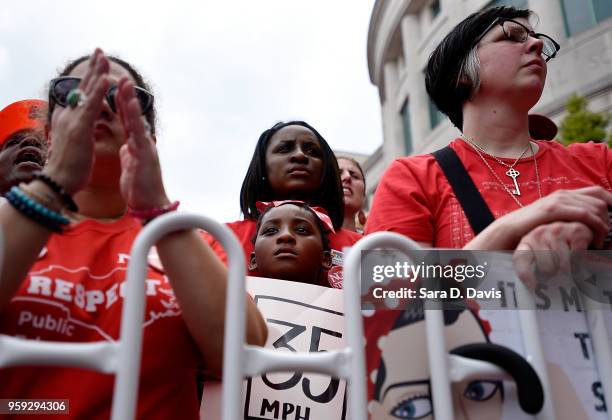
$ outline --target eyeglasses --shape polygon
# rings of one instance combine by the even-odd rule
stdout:
[[[69,94],[72,90],[77,89],[81,81],[81,78],[65,76],[51,80],[50,84],[49,95],[52,100],[62,107],[66,107],[68,103],[67,98]],[[153,95],[144,89],[135,86],[135,95],[139,102],[143,115],[149,111],[153,104],[154,99]],[[110,86],[106,94],[106,99],[112,111],[116,113],[115,97],[119,86]]]
[[[517,21],[503,18],[496,18],[483,32],[475,41],[473,45],[477,45],[489,31],[497,25],[501,26],[505,35],[506,39],[520,43],[525,43],[530,36],[543,42],[542,55],[547,62],[556,56],[557,53],[560,49],[560,45],[550,37],[541,33],[536,33]]]

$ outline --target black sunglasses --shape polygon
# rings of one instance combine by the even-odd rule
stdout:
[[[511,19],[501,18],[496,18],[473,43],[474,46],[479,43],[490,30],[497,25],[501,26],[506,39],[516,42],[525,43],[530,36],[543,42],[542,54],[547,62],[556,56],[557,53],[560,49],[560,45],[553,39],[547,35],[540,33],[536,33],[519,22]]]
[[[67,107],[68,103],[67,97],[72,90],[77,89],[81,81],[81,78],[66,76],[64,76],[51,80],[49,92],[50,102],[53,101],[63,107]],[[135,95],[139,102],[143,115],[147,113],[152,107],[154,99],[153,95],[149,92],[139,87],[135,87]],[[106,99],[112,111],[116,113],[115,97],[119,86],[115,85],[109,88],[106,94]]]

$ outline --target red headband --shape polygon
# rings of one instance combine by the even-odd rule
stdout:
[[[335,233],[332,222],[326,210],[321,207],[315,206],[314,207],[309,205],[303,201],[297,200],[284,200],[280,201],[263,202],[261,201],[256,202],[256,208],[262,213],[267,209],[271,207],[278,207],[282,205],[289,204],[300,204],[305,206],[309,208],[317,217],[330,232]]]
[[[33,100],[24,100],[12,103],[0,111],[0,146],[13,134],[24,129],[43,129],[43,117],[47,104],[45,101],[31,99]]]

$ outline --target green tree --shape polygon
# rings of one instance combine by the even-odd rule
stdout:
[[[565,105],[568,113],[560,125],[561,141],[566,144],[581,142],[596,141],[600,142],[605,141],[612,143],[612,131],[607,135],[606,128],[612,117],[609,113],[601,113],[593,112],[587,109],[587,102],[585,98],[574,93]]]

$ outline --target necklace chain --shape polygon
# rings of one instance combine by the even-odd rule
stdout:
[[[504,162],[499,161],[496,157],[489,154],[474,144],[466,138],[462,136],[462,138],[466,139],[470,145],[472,145],[474,149],[491,173],[508,194],[516,203],[520,208],[525,207],[518,199],[509,189],[493,169],[482,154],[481,151],[494,158],[495,160],[512,169],[512,168],[524,154],[525,152],[510,166]],[[542,198],[540,176],[539,178],[539,173],[536,155],[535,154],[531,143],[530,141],[526,149],[529,148],[534,161],[537,185],[539,198]]]
[[[531,142],[529,142],[523,150],[521,154],[512,164],[508,164],[497,157],[489,153],[480,146],[470,138],[464,135],[460,136],[475,148],[488,156],[492,158],[500,164],[510,169],[512,169],[531,147]]]

